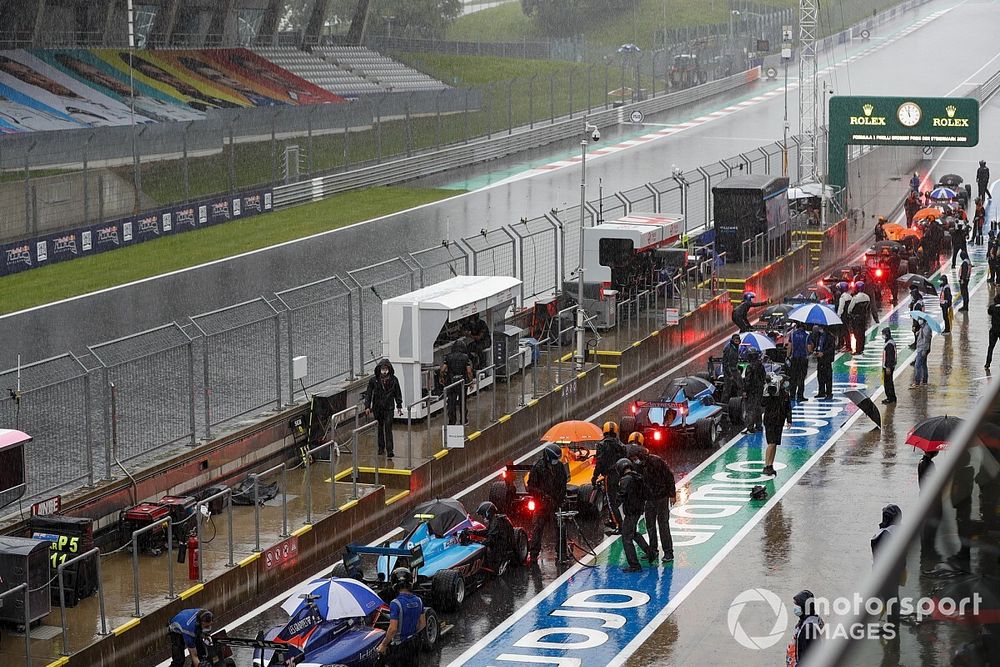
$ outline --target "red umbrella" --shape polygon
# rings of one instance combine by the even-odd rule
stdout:
[[[937,416],[926,419],[914,426],[908,434],[905,442],[926,452],[934,452],[943,450],[947,446],[947,442],[954,430],[958,428],[963,420],[953,416]]]

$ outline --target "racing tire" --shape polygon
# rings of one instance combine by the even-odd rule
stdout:
[[[704,419],[696,423],[695,428],[695,443],[697,447],[704,449],[713,449],[717,447],[719,438],[719,428],[717,422],[711,419]]]
[[[421,646],[421,650],[427,652],[434,650],[440,635],[440,622],[438,617],[433,608],[429,607],[425,609],[425,626]]]
[[[458,570],[446,569],[438,572],[432,577],[431,586],[433,606],[442,611],[448,613],[457,611],[461,606],[466,595],[464,578]]]
[[[511,497],[510,490],[506,482],[502,480],[496,480],[491,484],[489,494],[489,500],[496,506],[498,511],[503,514],[507,514],[510,510],[511,506]]]
[[[729,399],[728,406],[728,411],[729,419],[732,425],[737,427],[742,426],[745,422],[746,417],[745,412],[745,402],[743,397],[733,397]]]
[[[629,436],[637,430],[637,424],[635,416],[630,415],[623,416],[620,421],[619,428],[620,433],[619,438],[623,443],[628,441]]]
[[[348,572],[346,567],[343,562],[337,562],[333,567],[331,571],[331,577],[336,578],[351,578]]]
[[[524,528],[516,527],[514,531],[514,540],[511,560],[511,564],[517,567],[523,567],[527,562],[529,551],[529,544],[528,535]]]
[[[604,504],[603,493],[600,489],[596,489],[592,484],[587,483],[579,487],[577,493],[577,508],[580,518],[584,520],[594,520],[600,517]],[[591,496],[593,496],[593,502],[591,502]]]

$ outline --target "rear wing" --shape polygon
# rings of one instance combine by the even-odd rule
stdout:
[[[399,547],[377,547],[354,544],[349,544],[345,549],[343,561],[346,569],[350,576],[359,578],[363,576],[362,556],[367,555],[397,557],[397,566],[406,567],[415,571],[424,565],[424,558],[422,546],[418,544],[411,548]]]
[[[213,635],[215,643],[231,647],[235,646],[254,649],[256,651],[272,650],[281,664],[290,665],[297,664],[304,655],[303,651],[299,648],[283,642],[279,642],[263,639],[262,633],[255,639]]]

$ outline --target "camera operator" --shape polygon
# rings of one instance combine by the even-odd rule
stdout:
[[[476,515],[482,518],[486,526],[482,529],[468,529],[463,531],[460,539],[463,544],[474,541],[484,544],[486,551],[485,566],[495,574],[500,574],[513,557],[515,533],[513,525],[507,516],[499,512],[495,504],[489,501],[484,501],[477,507]]]
[[[592,475],[591,484],[597,488],[599,478],[603,478],[605,492],[609,507],[610,517],[606,524],[613,534],[619,534],[622,521],[620,508],[617,502],[619,479],[615,465],[617,461],[626,456],[625,446],[620,442],[618,425],[612,421],[608,421],[603,426],[604,437],[597,445],[594,471]]]
[[[643,515],[647,498],[646,491],[646,486],[641,475],[635,469],[635,465],[627,458],[622,458],[616,465],[620,477],[619,496],[623,509],[623,521],[621,535],[622,548],[628,564],[622,571],[628,573],[640,572],[641,568],[635,548],[636,543],[643,549],[647,561],[651,563],[656,560],[654,555],[642,534],[638,532],[637,525],[638,521]]]
[[[669,526],[670,510],[670,503],[676,499],[676,487],[674,475],[665,460],[654,453],[646,453],[642,458],[642,475],[646,488],[646,500],[644,512],[649,548],[650,562],[653,563],[658,555],[658,546],[662,540],[663,552],[662,563],[668,563],[674,561],[673,544]]]
[[[529,561],[536,564],[541,547],[543,532],[549,524],[556,530],[559,547],[557,553],[568,554],[565,541],[565,534],[560,530],[556,515],[564,501],[567,489],[568,477],[566,469],[561,460],[562,452],[560,445],[550,443],[544,447],[542,454],[532,467],[528,475],[527,490],[535,500],[537,505],[532,526],[532,531],[529,547]]]
[[[467,382],[473,382],[473,371],[471,361],[466,351],[465,341],[459,340],[454,343],[449,354],[445,356],[444,361],[439,370],[441,383],[445,387],[463,379]],[[448,425],[463,424],[467,423],[467,417],[463,397],[465,390],[465,385],[461,384],[447,390],[447,400]],[[461,413],[461,421],[459,421],[459,413]]]

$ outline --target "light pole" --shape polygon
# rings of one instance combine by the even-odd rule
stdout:
[[[782,27],[782,38],[783,42],[781,52],[781,58],[784,68],[784,107],[783,130],[782,159],[782,175],[787,178],[788,176],[788,151],[789,129],[788,106],[788,65],[792,55],[792,49],[791,45],[792,37],[792,28],[789,24]]]
[[[592,136],[595,141],[599,140],[600,135],[597,127],[589,123],[584,117],[584,132],[581,142],[581,170],[580,193],[580,221],[579,244],[578,295],[576,326],[576,353],[575,358],[577,370],[582,371],[585,364],[585,327],[586,315],[584,307],[584,240],[586,197],[586,162],[587,150],[589,143],[588,138]]]
[[[821,206],[821,228],[825,229],[827,222],[827,211],[826,190],[829,141],[829,134],[827,129],[826,138],[823,143],[824,149],[824,163],[822,172],[821,189],[821,196],[820,200]],[[834,92],[833,88],[828,88],[828,83],[823,81],[822,127],[826,128],[827,121],[826,121],[828,93],[831,96]]]

